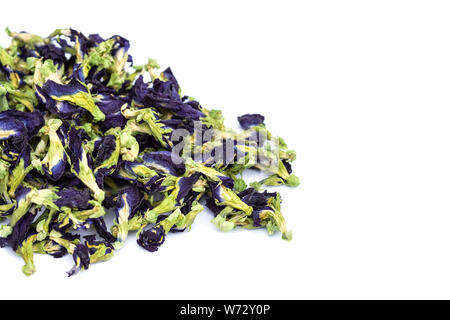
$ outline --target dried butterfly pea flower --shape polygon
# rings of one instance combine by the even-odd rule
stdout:
[[[180,158],[174,156],[171,152],[165,151],[157,151],[159,152],[146,153],[142,156],[143,162],[146,166],[154,169],[160,172],[169,174],[174,176],[178,176],[184,174],[185,168],[184,161]]]
[[[239,115],[238,120],[242,128],[246,130],[253,126],[259,125],[264,123],[265,117],[259,114],[245,114],[247,115],[240,116]]]
[[[49,79],[44,85],[43,90],[50,98],[58,102],[67,102],[73,105],[78,106],[88,111],[93,117],[93,121],[105,121],[105,115],[95,103],[93,98],[86,88],[80,82],[74,81],[66,85],[62,85],[55,82]]]
[[[135,186],[131,186],[119,192],[117,206],[115,211],[116,217],[117,239],[118,243],[116,244],[116,248],[122,246],[128,234],[129,228],[128,222],[132,218],[136,211],[141,201],[141,196],[139,191]]]
[[[75,249],[72,255],[73,255],[73,259],[75,263],[74,267],[68,272],[68,276],[72,276],[77,273],[81,270],[86,270],[89,268],[90,262],[90,256],[88,247],[84,245],[80,244],[78,244],[75,248]]]
[[[151,58],[145,65],[133,65],[129,41],[117,35],[105,39],[95,33],[87,36],[73,29],[58,29],[45,38],[29,33],[6,32],[13,38],[8,48],[0,48],[0,247],[9,246],[19,254],[25,262],[23,271],[27,276],[35,272],[33,253],[48,254],[56,258],[71,254],[75,266],[68,272],[69,276],[89,268],[91,264],[112,259],[115,249],[121,248],[131,232],[137,232],[137,244],[149,251],[157,251],[170,232],[188,231],[205,204],[214,214],[213,222],[220,230],[229,231],[237,227],[266,228],[269,233],[281,232],[283,239],[291,240],[291,236],[280,210],[280,194],[261,191],[264,185],[298,185],[298,178],[292,174],[291,162],[295,160],[295,152],[288,149],[283,139],[274,136],[265,128],[263,115],[249,114],[237,118],[244,131],[238,133],[226,127],[220,110],[208,110],[193,98],[183,94],[170,67],[158,74],[159,64]],[[263,180],[247,184],[242,178],[242,173],[249,168],[260,170],[268,175]],[[79,230],[93,231],[83,239],[78,235]],[[111,227],[106,224],[108,215],[116,216]],[[150,74],[151,82],[144,81],[144,73]]]
[[[57,133],[57,131],[62,124],[62,121],[58,119],[51,119],[47,121],[47,125],[41,128],[41,132],[45,135],[47,135],[49,140],[49,146],[47,154],[41,162],[42,167],[47,177],[51,180],[56,181],[60,179],[64,173],[66,164],[67,162],[67,158],[62,141],[61,140]]]
[[[164,243],[165,239],[165,233],[162,227],[160,226],[155,226],[148,230],[144,231],[141,232],[138,236],[138,238],[137,243],[142,247],[148,251],[153,252],[157,251],[160,246]]]
[[[86,147],[82,141],[82,130],[78,130],[74,128],[72,128],[69,133],[69,149],[71,152],[72,172],[94,193],[94,198],[102,202],[106,193],[99,187],[97,183],[88,158],[89,155]]]
[[[126,103],[123,98],[119,97],[114,97],[113,95],[105,94],[95,96],[96,104],[99,108],[102,113],[105,114],[105,119],[99,123],[102,130],[107,130],[113,128],[119,127],[123,127],[126,123],[126,118],[121,114],[121,109]]]

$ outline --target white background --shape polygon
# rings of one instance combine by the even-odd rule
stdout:
[[[236,116],[244,113],[259,112],[265,115],[268,128],[285,139],[299,154],[293,169],[302,181],[298,189],[280,188],[284,201],[282,207],[289,226],[295,233],[291,244],[281,240],[279,235],[270,238],[262,231],[239,231],[226,234],[216,231],[207,212],[201,214],[190,233],[171,234],[158,253],[148,253],[138,247],[133,236],[111,261],[91,266],[90,270],[72,278],[65,278],[65,272],[73,266],[70,256],[59,260],[44,256],[35,257],[37,273],[28,279],[21,272],[22,261],[8,249],[0,250],[0,298],[72,298],[205,299],[358,298],[450,298],[450,91],[450,6],[445,1],[131,1],[40,1],[2,1],[0,27],[18,31],[25,30],[45,35],[57,28],[72,27],[86,34],[99,33],[106,37],[119,33],[131,41],[131,52],[137,63],[144,63],[148,57],[157,58],[162,66],[171,66],[184,92],[197,98],[205,107],[223,109],[229,126],[236,126]],[[1,35],[1,46],[8,46],[7,36]]]

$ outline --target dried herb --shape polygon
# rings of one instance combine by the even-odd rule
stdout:
[[[33,253],[49,254],[56,258],[72,254],[75,266],[68,272],[69,276],[89,267],[93,263],[109,260],[115,251],[121,248],[130,232],[137,232],[137,243],[149,252],[157,251],[169,233],[189,230],[197,215],[207,206],[214,214],[213,224],[223,231],[229,231],[237,227],[252,228],[266,228],[269,233],[282,232],[282,239],[292,239],[280,210],[280,193],[263,191],[262,187],[281,185],[298,186],[298,178],[291,174],[291,162],[295,160],[295,152],[288,149],[284,141],[275,137],[265,128],[263,115],[249,114],[237,118],[244,131],[237,132],[225,127],[221,111],[204,109],[194,98],[181,94],[180,87],[170,68],[160,73],[158,63],[151,58],[146,65],[135,66],[129,52],[129,42],[118,35],[105,40],[97,34],[88,36],[71,29],[59,29],[46,38],[27,33],[7,32],[12,39],[9,47],[0,49],[0,247],[12,247],[25,260],[23,271],[27,276],[35,272]],[[267,177],[248,186],[241,174],[250,167],[267,173]],[[113,224],[108,227],[105,218],[113,215]],[[92,231],[86,236],[80,236],[80,230]]]

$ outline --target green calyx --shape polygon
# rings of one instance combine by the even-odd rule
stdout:
[[[72,95],[60,96],[59,97],[55,96],[51,96],[54,100],[59,101],[66,101],[74,105],[80,106],[82,108],[88,111],[93,116],[94,122],[97,122],[105,120],[105,115],[95,103],[90,93],[81,91],[80,91]]]

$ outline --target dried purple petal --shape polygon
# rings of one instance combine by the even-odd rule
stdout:
[[[161,226],[157,226],[145,231],[141,232],[137,241],[138,245],[150,252],[154,252],[158,250],[160,246],[164,243],[165,239],[165,234],[164,230]]]
[[[86,209],[89,207],[90,193],[89,189],[85,188],[81,190],[78,190],[74,188],[67,188],[60,190],[57,194],[60,198],[54,202],[55,204],[60,207],[64,206],[82,209]]]
[[[167,151],[160,151],[158,152],[153,152],[144,154],[142,158],[143,158],[144,163],[154,169],[163,173],[166,173],[177,176],[182,175],[185,171],[185,167],[183,159]]]
[[[265,117],[259,114],[246,114],[239,117],[238,116],[238,120],[242,128],[246,130],[253,126],[259,125],[264,123]]]
[[[89,268],[90,262],[89,253],[89,249],[84,245],[80,244],[76,246],[76,247],[73,254],[73,259],[75,263],[75,266],[68,272],[67,273],[69,277],[73,276],[81,270],[83,269],[86,270]]]

